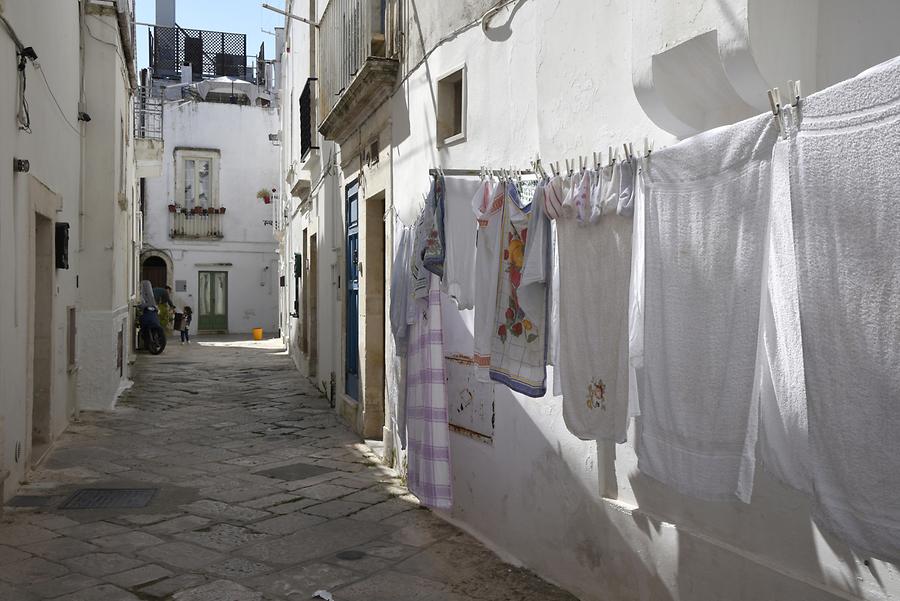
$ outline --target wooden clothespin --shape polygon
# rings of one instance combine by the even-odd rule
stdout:
[[[647,136],[645,136],[643,141],[644,145],[644,158],[648,158],[653,150],[653,141],[649,140]]]

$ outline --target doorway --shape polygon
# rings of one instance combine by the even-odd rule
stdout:
[[[358,239],[359,235],[358,212],[358,202],[359,186],[357,181],[346,187],[347,238],[346,243],[346,271],[347,275],[346,300],[346,328],[345,391],[348,396],[355,400],[359,401],[359,352],[358,348],[359,302],[359,275],[358,271],[359,257]]]
[[[318,326],[317,303],[317,235],[313,234],[309,240],[309,271],[307,280],[308,290],[308,312],[311,317],[311,326],[308,331],[309,339],[308,345],[309,351],[309,375],[314,378],[317,373],[317,338]]]
[[[385,336],[385,222],[384,218],[385,194],[382,192],[366,200],[365,221],[364,268],[365,312],[365,347],[364,392],[363,396],[364,410],[364,436],[381,439],[384,422],[384,410],[385,358],[384,354]]]
[[[143,261],[142,268],[142,280],[149,280],[154,288],[165,288],[168,284],[168,270],[165,260],[157,256],[150,256]]]
[[[223,271],[199,271],[198,331],[203,332],[227,333],[228,327],[227,303],[228,280],[228,273]]]
[[[54,226],[52,220],[35,213],[34,245],[34,282],[32,302],[33,309],[32,378],[31,437],[30,459],[33,465],[39,460],[51,443],[50,416],[52,372],[52,335],[54,255]]]

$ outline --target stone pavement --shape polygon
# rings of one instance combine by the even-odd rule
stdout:
[[[307,600],[318,590],[330,591],[336,601],[568,601],[574,598],[525,571],[505,564],[478,542],[419,506],[395,471],[383,466],[367,446],[338,420],[322,395],[296,372],[277,340],[258,342],[213,337],[183,347],[174,341],[161,356],[140,355],[135,366],[135,384],[114,414],[81,414],[13,502],[29,507],[5,507],[0,526],[0,600],[115,601],[137,600],[208,601]],[[89,509],[61,508],[75,490],[86,488],[157,489],[146,507]]]

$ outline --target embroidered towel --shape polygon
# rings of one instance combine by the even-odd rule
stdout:
[[[635,283],[642,291],[643,340],[641,353],[636,354],[641,419],[637,447],[640,471],[688,495],[706,499],[727,499],[738,493],[750,494],[755,457],[744,458],[744,445],[750,423],[756,355],[764,239],[768,205],[771,152],[778,133],[771,115],[764,115],[727,127],[715,129],[653,154],[643,169],[646,192],[643,215],[644,226],[642,256],[645,281]]]
[[[491,191],[484,187],[481,197],[473,198],[473,209],[478,225],[475,269],[476,273],[474,340],[474,356],[478,380],[486,382],[490,381],[490,364],[491,342],[495,330],[494,326],[499,272],[499,239],[505,193],[505,183],[497,183]]]
[[[475,274],[477,223],[472,213],[471,204],[473,200],[478,201],[490,192],[490,183],[486,180],[477,181],[461,178],[452,178],[445,181],[444,203],[445,255],[444,276],[441,287],[454,302],[460,311],[474,308],[476,283]]]
[[[540,397],[545,394],[546,364],[547,360],[546,311],[547,288],[543,282],[537,282],[522,286],[521,280],[525,257],[525,249],[532,225],[532,204],[523,205],[515,186],[509,184],[506,188],[506,196],[501,222],[499,264],[499,281],[496,300],[495,329],[491,344],[490,367],[490,379],[504,384],[513,390],[532,397]]]
[[[440,284],[437,276],[431,275],[427,303],[417,305],[419,310],[411,331],[407,367],[406,415],[408,435],[408,488],[426,506],[438,508],[449,508],[452,504],[448,409],[444,362]]]
[[[900,561],[900,410],[900,230],[900,59],[895,59],[803,100],[802,121],[793,152],[792,212],[797,254],[799,305],[808,399],[811,469],[818,521],[859,549],[893,561]]]
[[[632,220],[613,213],[592,224],[580,224],[574,219],[561,218],[556,221],[559,253],[559,309],[560,339],[565,342],[560,347],[561,386],[563,395],[563,415],[567,428],[579,438],[586,440],[600,439],[624,442],[626,438],[628,405],[628,297],[631,263]]]

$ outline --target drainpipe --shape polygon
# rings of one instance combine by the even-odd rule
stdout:
[[[117,4],[117,20],[121,44],[123,48],[128,74],[130,87],[133,92],[137,86],[135,68],[135,61],[132,34],[132,26],[129,0],[116,0]]]

